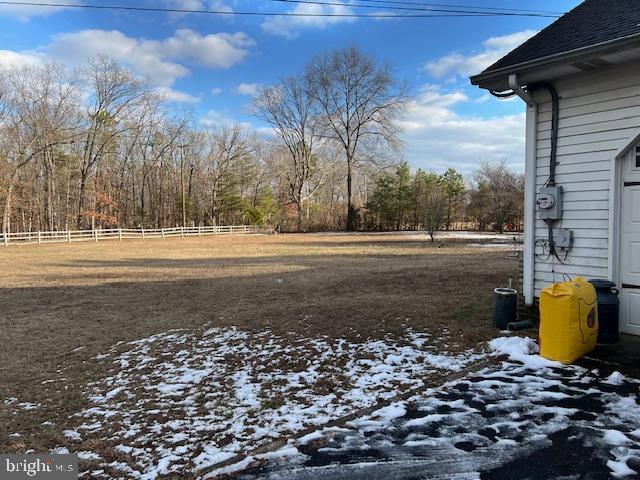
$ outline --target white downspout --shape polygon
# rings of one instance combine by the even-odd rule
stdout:
[[[538,117],[538,106],[530,93],[525,91],[519,83],[518,76],[514,74],[509,76],[509,85],[513,92],[526,102],[526,135],[525,158],[525,190],[524,213],[524,228],[525,234],[524,241],[523,284],[523,294],[526,306],[532,306],[534,302],[535,249],[536,180]]]

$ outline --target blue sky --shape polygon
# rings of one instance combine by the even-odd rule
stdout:
[[[524,127],[524,108],[521,101],[497,101],[468,83],[468,75],[477,72],[551,22],[545,18],[517,17],[405,19],[382,20],[360,19],[320,19],[241,17],[206,15],[127,12],[0,6],[0,65],[55,61],[77,66],[90,56],[103,53],[129,65],[138,75],[149,78],[154,87],[178,104],[183,104],[194,111],[194,121],[213,128],[236,122],[260,129],[264,127],[248,113],[251,97],[256,88],[298,71],[318,52],[356,42],[366,51],[394,65],[397,75],[410,85],[413,97],[407,116],[402,121],[405,145],[402,155],[413,167],[441,171],[451,166],[469,174],[480,160],[505,160],[515,169],[523,169]],[[266,0],[134,0],[128,3],[105,0],[100,3],[239,11],[302,11],[313,9],[349,11],[353,7],[328,7],[288,4]],[[530,8],[531,3],[520,0],[438,0],[443,3],[512,8]],[[580,0],[537,0],[534,9],[564,11],[578,4]]]

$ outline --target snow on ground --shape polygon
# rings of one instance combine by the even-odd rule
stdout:
[[[459,231],[443,231],[437,233],[436,238],[439,239],[455,239],[478,240],[508,241],[512,242],[514,238],[518,240],[522,239],[522,234],[516,232],[510,233],[503,233],[503,234],[492,232]]]
[[[245,472],[239,478],[316,479],[347,478],[369,480],[393,478],[454,478],[531,479],[637,477],[640,471],[640,382],[617,373],[607,376],[594,369],[561,365],[535,356],[536,346],[532,340],[513,337],[490,342],[496,353],[507,353],[512,358],[463,379],[446,384],[347,424],[345,429],[325,429],[287,444],[287,459],[253,457],[253,468],[241,467]]]
[[[18,399],[14,397],[9,397],[3,400],[4,405],[10,405],[14,406],[23,410],[36,410],[40,408],[42,404],[38,404],[30,402],[18,402]]]
[[[199,334],[180,331],[172,331],[130,343],[127,351],[118,354],[120,346],[99,357],[99,361],[110,363],[115,371],[112,375],[91,385],[88,394],[92,406],[74,416],[78,427],[64,432],[68,442],[99,467],[83,472],[85,477],[106,478],[125,474],[128,478],[153,479],[160,475],[179,475],[186,472],[202,472],[216,464],[310,427],[320,427],[327,422],[397,395],[400,391],[422,386],[425,380],[439,372],[458,371],[482,357],[470,351],[458,355],[442,353],[442,344],[455,344],[455,340],[444,337],[436,338],[408,329],[404,340],[371,340],[357,344],[341,339],[292,337],[284,338],[267,331],[251,333],[235,329],[211,328]],[[105,441],[111,446],[112,452],[102,447],[100,460],[85,446]],[[388,418],[401,415],[403,410],[387,411]]]

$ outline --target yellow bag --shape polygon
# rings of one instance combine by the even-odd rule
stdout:
[[[595,348],[598,331],[598,318],[597,297],[595,288],[583,278],[579,277],[568,282],[551,285],[543,290],[540,297],[540,324],[539,335],[541,356],[551,360],[559,361],[563,363],[571,363]]]

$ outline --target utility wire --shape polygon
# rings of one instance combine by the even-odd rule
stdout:
[[[425,14],[417,13],[406,14],[402,13],[378,13],[372,14],[350,13],[318,13],[284,12],[233,11],[223,10],[193,9],[149,7],[121,5],[83,4],[45,2],[41,3],[35,2],[0,1],[0,5],[61,8],[128,11],[170,13],[208,14],[232,16],[297,17],[329,17],[352,18],[435,18],[458,17],[530,16],[555,18],[560,15],[541,14],[475,11],[471,10],[465,11],[450,9],[429,9],[430,13]],[[313,0],[295,0],[304,3],[311,3]],[[329,4],[325,2],[312,2],[327,5]],[[354,6],[347,4],[339,4],[345,6]]]
[[[464,8],[464,9],[487,10],[485,11],[504,12],[535,13],[562,15],[567,12],[539,10],[496,7],[491,7],[479,6],[446,4],[425,2],[406,1],[388,0],[356,0],[365,3],[383,4],[412,5],[426,7]],[[280,0],[271,0],[275,2]],[[381,8],[385,6],[382,4]]]
[[[380,3],[393,3],[395,6],[349,3],[321,0],[268,0],[272,2],[300,4],[308,4],[326,6],[338,6],[354,8],[376,9],[377,10],[383,9],[387,11],[391,10],[410,11],[442,12],[451,13],[471,13],[480,15],[493,14],[511,16],[541,16],[558,17],[558,12],[520,10],[516,9],[505,9],[485,7],[478,7],[455,5],[436,4],[412,2],[397,2],[399,1],[388,2],[384,0],[371,0],[371,2]],[[355,0],[359,2],[363,2],[368,0]]]

